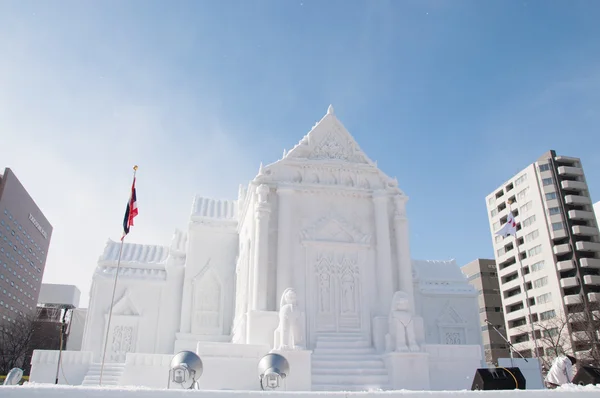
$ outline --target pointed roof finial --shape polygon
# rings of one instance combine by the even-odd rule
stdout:
[[[287,154],[287,151],[284,147],[283,153],[283,157],[281,158],[285,158]]]
[[[258,176],[259,175],[263,175],[264,173],[264,169],[263,164],[261,161],[259,168]]]
[[[334,109],[332,105],[330,104],[327,111],[327,114],[334,114]]]

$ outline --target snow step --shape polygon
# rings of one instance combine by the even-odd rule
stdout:
[[[105,364],[103,370],[101,364],[97,363],[92,363],[81,385],[88,386],[100,385],[100,375],[102,370],[102,385],[109,385],[115,386],[119,385],[120,380],[125,369],[125,364],[115,363]]]
[[[388,389],[389,377],[384,363],[380,354],[375,351],[370,342],[365,336],[358,334],[335,334],[319,334],[316,343],[311,360],[312,364],[312,390],[317,391],[374,391]]]

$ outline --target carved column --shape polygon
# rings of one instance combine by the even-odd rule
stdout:
[[[268,267],[268,228],[270,212],[270,207],[268,203],[269,186],[262,184],[257,189],[257,201],[255,209],[256,216],[254,270],[254,283],[253,310],[267,310]]]
[[[293,189],[288,187],[278,187],[277,191],[278,197],[278,237],[277,262],[276,273],[277,277],[276,300],[276,307],[285,289],[292,287],[292,280],[293,276],[292,272],[291,255],[290,251],[291,247],[291,239],[290,235],[291,223],[291,206],[290,201],[293,193]]]
[[[394,225],[396,242],[397,258],[399,274],[399,286],[402,291],[408,294],[410,302],[411,310],[414,310],[414,293],[412,269],[412,262],[410,252],[408,222],[405,209],[407,197],[403,195],[398,195],[394,197],[395,206]]]
[[[380,301],[380,310],[382,314],[388,314],[394,291],[393,274],[392,269],[390,235],[388,212],[388,197],[385,191],[376,191],[373,195],[376,227],[377,273],[377,277]]]

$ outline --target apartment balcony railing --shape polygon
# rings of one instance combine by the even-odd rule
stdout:
[[[569,210],[568,213],[569,218],[573,220],[594,220],[595,216],[593,212],[586,211],[580,210]]]
[[[570,270],[575,268],[575,266],[572,260],[564,260],[566,261],[561,261],[557,263],[557,269],[560,271],[565,271]]]
[[[580,260],[580,266],[586,268],[600,268],[600,259],[592,258],[583,258],[581,259]]]
[[[600,286],[600,276],[596,275],[585,275],[583,279],[584,280],[584,284],[589,285]]]
[[[566,166],[562,166],[558,167],[558,174],[562,176],[583,176],[583,169],[578,167]]]
[[[554,254],[559,255],[567,253],[571,251],[570,246],[569,244],[560,244],[562,245],[557,245],[553,247]]]
[[[577,278],[575,277],[571,277],[567,278],[564,278],[560,280],[560,286],[564,288],[575,287],[579,285],[579,282]]]
[[[578,251],[582,251],[593,252],[600,251],[600,243],[590,242],[576,242],[576,247]]]
[[[564,296],[563,300],[565,305],[571,305],[580,304],[582,303],[582,299],[581,296],[577,295],[567,295],[569,296]]]
[[[598,228],[594,227],[582,226],[573,226],[572,228],[573,234],[583,236],[597,236],[599,233]]]
[[[580,195],[566,195],[565,198],[565,203],[569,205],[589,205],[591,204],[591,200],[589,197]]]
[[[577,190],[588,190],[588,187],[586,183],[578,181],[562,181],[560,186],[564,189]]]

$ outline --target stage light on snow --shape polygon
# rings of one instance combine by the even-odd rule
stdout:
[[[274,390],[280,387],[281,380],[288,376],[290,371],[289,364],[286,358],[281,355],[273,353],[271,353],[264,356],[259,362],[258,369],[260,384],[262,390]]]
[[[203,365],[199,356],[190,351],[182,351],[175,355],[171,361],[170,367],[168,388],[171,388],[171,383],[178,384],[184,389],[199,389],[198,379],[199,379],[203,372]]]

